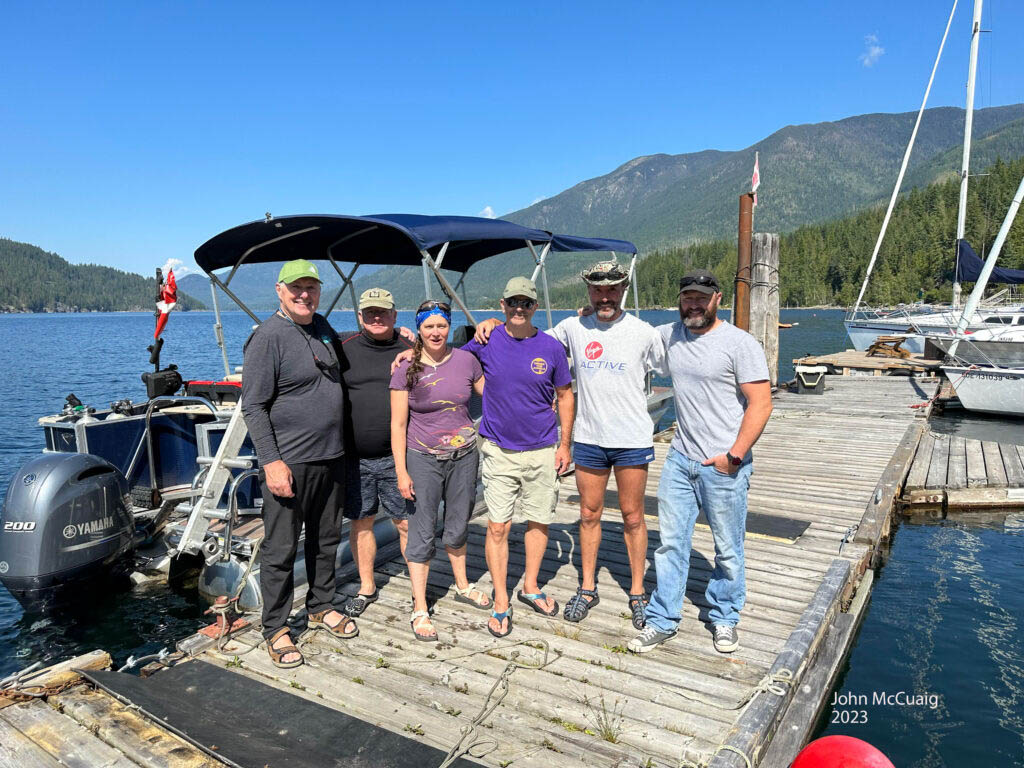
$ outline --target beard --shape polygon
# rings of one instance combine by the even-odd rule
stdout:
[[[710,306],[705,310],[696,309],[685,312],[681,309],[680,313],[682,321],[685,327],[689,329],[702,329],[707,327],[715,321],[717,313],[717,307]]]

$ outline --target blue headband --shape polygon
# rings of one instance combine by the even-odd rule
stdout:
[[[415,321],[417,329],[421,326],[423,322],[431,316],[436,315],[443,317],[450,325],[451,321],[451,315],[436,305],[429,309],[418,312],[415,317]]]

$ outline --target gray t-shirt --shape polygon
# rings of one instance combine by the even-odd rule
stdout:
[[[739,431],[747,402],[739,384],[770,379],[763,348],[751,335],[725,322],[713,330],[701,335],[691,333],[681,321],[657,327],[665,343],[667,368],[660,371],[664,375],[671,375],[677,421],[677,427],[671,446],[691,460],[701,461],[726,452],[731,448]]]
[[[650,448],[653,444],[653,423],[647,408],[645,377],[649,369],[663,368],[664,348],[660,333],[652,326],[627,312],[611,323],[598,321],[595,315],[566,318],[548,332],[561,342],[572,358],[577,384],[578,404],[573,436],[575,442],[597,445],[606,448]]]
[[[276,313],[255,329],[244,346],[242,409],[261,467],[280,458],[289,464],[333,459],[343,454],[343,396],[341,374],[346,361],[338,356],[335,332],[324,318],[317,314],[309,325],[298,325]],[[318,359],[327,371],[317,365]]]

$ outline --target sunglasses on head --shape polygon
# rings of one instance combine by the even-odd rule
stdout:
[[[619,280],[627,277],[626,273],[617,269],[607,271],[591,273],[586,276],[588,280],[592,281],[613,280]]]
[[[521,308],[527,310],[532,308],[537,305],[537,300],[525,297],[521,298],[512,297],[504,299],[505,306],[512,309]]]
[[[422,303],[418,308],[417,312],[427,311],[436,308],[438,308],[447,313],[451,314],[451,308],[450,304],[433,300],[429,300]]]
[[[717,289],[718,285],[715,279],[705,276],[697,276],[690,278],[685,278],[680,281],[680,290],[684,289],[689,286],[694,284],[706,287],[711,287]]]

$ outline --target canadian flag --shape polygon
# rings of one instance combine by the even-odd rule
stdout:
[[[159,287],[159,292],[156,306],[159,313],[156,320],[156,326],[154,334],[154,339],[158,339],[165,327],[170,313],[176,304],[176,281],[174,275],[173,270],[168,270],[166,279]]]
[[[758,152],[755,152],[755,163],[752,178],[753,207],[757,205],[757,190],[760,184],[760,183]]]

